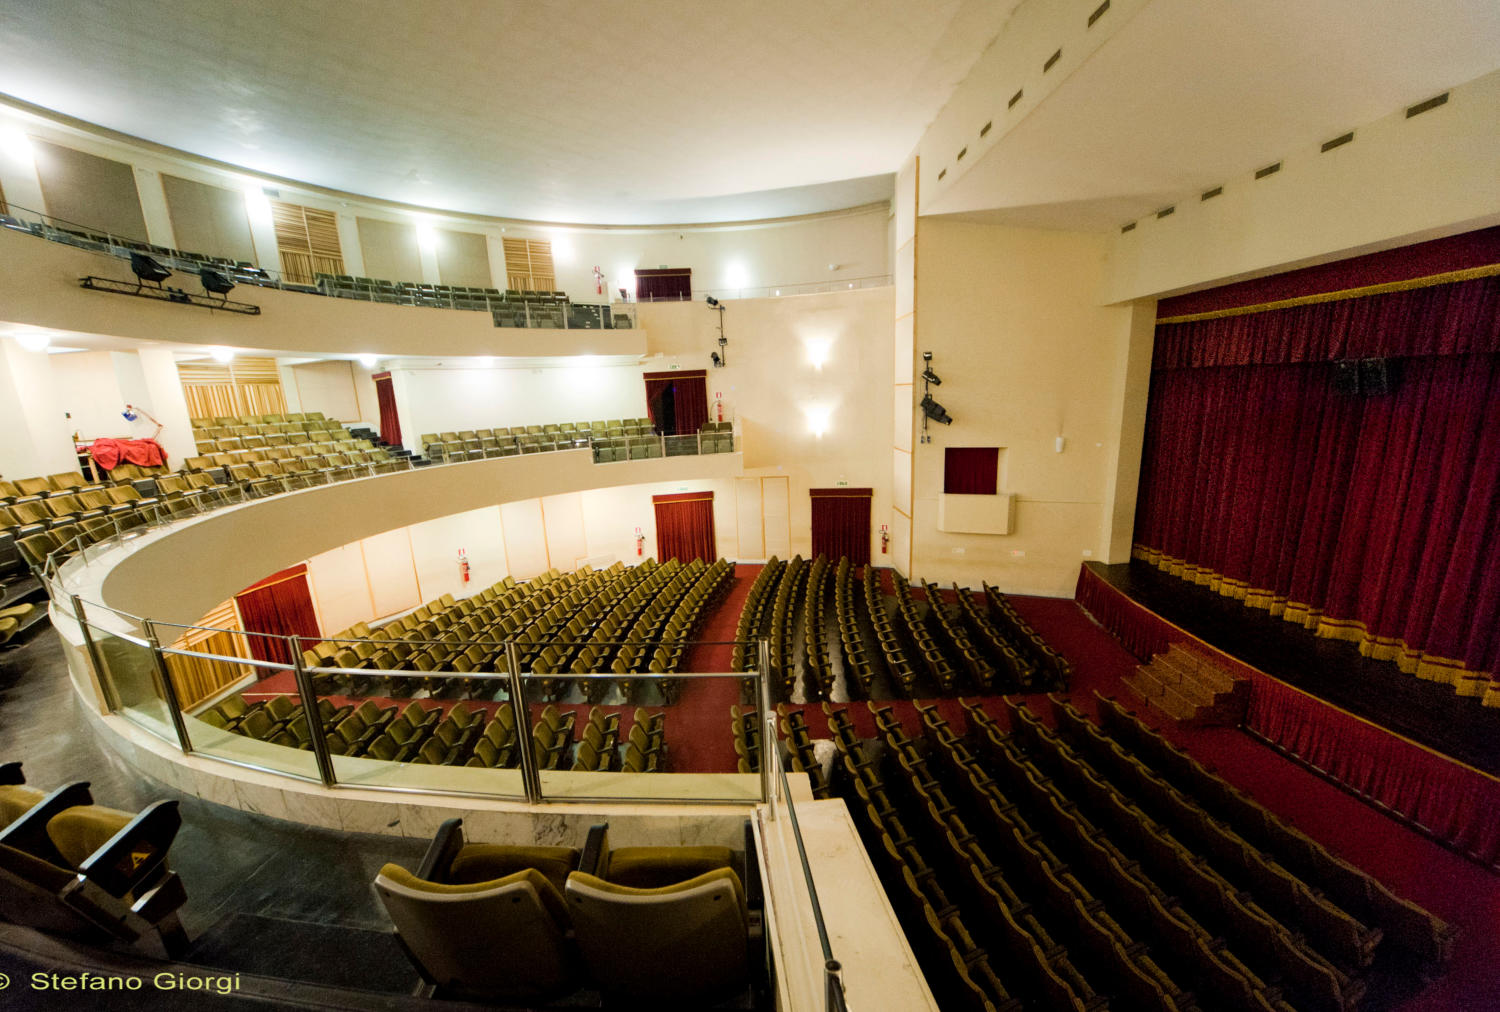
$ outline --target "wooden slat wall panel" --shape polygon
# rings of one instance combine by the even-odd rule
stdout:
[[[344,269],[335,213],[274,200],[270,202],[284,279],[293,283],[312,284],[317,273],[342,274]]]
[[[286,413],[286,403],[275,361],[271,358],[241,357],[226,365],[214,362],[182,362],[177,365],[191,419],[208,419],[220,416],[282,414]]]
[[[509,289],[550,291],[555,289],[555,273],[550,240],[540,240],[506,237],[503,242]]]
[[[182,656],[167,654],[166,665],[182,706],[188,709],[256,670],[248,666],[206,658]],[[248,657],[243,637],[233,634],[240,628],[238,617],[231,602],[225,602],[200,620],[200,624],[212,628],[188,630],[169,646],[174,649],[199,651],[229,657]]]

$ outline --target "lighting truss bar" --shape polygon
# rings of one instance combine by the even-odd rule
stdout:
[[[180,290],[139,285],[130,282],[94,276],[86,276],[79,279],[81,288],[146,298],[158,301],[189,305],[247,315],[261,315],[261,307],[253,304],[188,293]]]

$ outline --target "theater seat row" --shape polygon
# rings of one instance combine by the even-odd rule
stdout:
[[[176,957],[185,950],[187,942],[178,914],[187,897],[183,884],[167,863],[168,854],[181,823],[177,801],[159,801],[134,814],[94,804],[87,782],[68,783],[47,793],[26,784],[20,762],[0,765],[0,919],[93,945],[133,945],[157,957]]]
[[[724,847],[609,847],[607,826],[594,826],[582,847],[502,846],[467,842],[458,819],[442,824],[416,872],[392,863],[381,868],[373,884],[402,945],[437,998],[534,1003],[558,999],[582,987],[599,989],[607,1007],[704,1008],[724,999],[741,1008],[757,966],[765,964],[764,937],[758,926],[762,902],[752,837],[747,832],[744,852]]]

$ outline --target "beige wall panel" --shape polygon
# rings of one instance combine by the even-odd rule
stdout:
[[[790,526],[791,514],[790,489],[788,479],[776,477],[762,478],[762,494],[766,557],[776,556],[784,561],[793,554],[793,538]]]
[[[572,493],[563,495],[542,497],[541,504],[549,556],[553,565],[564,572],[576,568],[579,560],[591,554],[587,542],[580,494]]]
[[[766,558],[763,519],[761,479],[755,478],[735,479],[734,488],[737,524],[737,557],[741,559],[757,559]]]
[[[243,192],[207,184],[163,173],[161,181],[177,246],[182,250],[254,263],[255,251]]]
[[[501,521],[510,574],[520,580],[529,580],[554,565],[549,559],[540,499],[501,504]],[[560,564],[559,569],[569,568]]]
[[[75,150],[32,138],[37,172],[50,215],[92,232],[104,233],[144,242],[149,241],[133,170],[129,164]]]
[[[457,597],[467,596],[502,579],[507,573],[499,507],[492,506],[416,524],[409,528],[412,555],[415,561],[421,600],[429,601],[450,593]],[[470,581],[464,585],[458,567],[458,551],[464,550],[470,566]]]
[[[375,613],[378,618],[414,608],[423,602],[418,586],[409,533],[403,528],[363,539],[361,545]]]
[[[360,621],[369,621],[378,615],[371,597],[363,550],[359,544],[350,544],[314,556],[307,561],[309,586],[324,635],[332,635]]]

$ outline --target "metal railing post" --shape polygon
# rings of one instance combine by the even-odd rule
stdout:
[[[846,1007],[845,1003],[841,964],[837,960],[829,959],[824,963],[825,983],[825,994],[826,1008],[831,1012],[842,1012]]]
[[[326,730],[309,673],[303,663],[300,636],[286,637],[292,656],[294,680],[303,702],[303,710],[311,738],[310,742],[324,787],[335,787],[337,782],[331,754],[326,741]]]
[[[187,731],[175,685],[172,681],[153,623],[150,619],[143,619],[142,623],[153,657],[155,673],[159,689],[168,705],[170,717],[184,754],[189,754],[193,751]]]
[[[772,799],[773,790],[770,755],[776,752],[776,728],[774,712],[772,708],[769,682],[770,660],[770,645],[768,639],[763,638],[759,641],[757,666],[759,670],[758,687],[762,729],[761,734],[761,758],[760,765],[762,802],[769,804]],[[771,805],[770,818],[775,819],[775,806]]]
[[[100,652],[87,623],[81,598],[74,593],[71,600],[75,618],[79,625],[89,657],[94,669],[96,683],[100,686],[105,697],[105,704],[111,713],[120,710],[120,701],[111,681],[105,677],[105,670]]]
[[[531,804],[541,804],[544,800],[542,793],[529,712],[526,702],[518,652],[514,640],[506,639],[505,644],[512,705],[519,727],[519,736],[523,739],[519,744],[518,754],[527,801]]]

